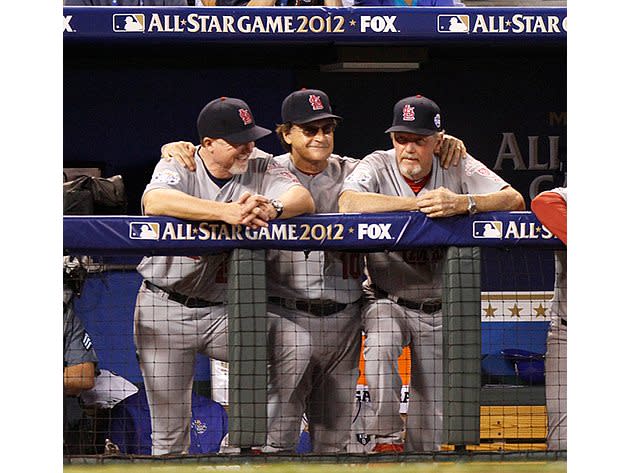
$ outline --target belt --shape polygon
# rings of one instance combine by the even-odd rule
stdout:
[[[345,309],[348,304],[338,303],[334,301],[325,301],[303,300],[287,299],[273,296],[268,298],[268,302],[279,305],[292,310],[298,310],[310,313],[317,316],[328,316],[339,312]]]
[[[146,288],[154,292],[160,291],[168,295],[168,299],[179,303],[189,308],[202,308],[214,306],[223,304],[220,302],[213,302],[198,298],[194,297],[190,297],[180,293],[168,291],[146,280],[145,279],[145,284]]]
[[[441,310],[442,306],[441,300],[432,300],[421,302],[417,302],[395,296],[391,295],[379,288],[374,287],[375,296],[379,299],[388,299],[400,305],[413,310],[420,310],[427,314],[431,314]]]

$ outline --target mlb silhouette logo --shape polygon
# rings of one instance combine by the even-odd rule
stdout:
[[[148,240],[159,240],[160,227],[159,223],[153,222],[130,222],[130,233],[129,235],[131,239]]]
[[[145,28],[145,19],[144,14],[134,14],[129,13],[125,14],[113,14],[113,32],[144,32]]]
[[[473,224],[473,238],[480,239],[494,238],[495,239],[501,239],[503,234],[502,222],[496,221],[474,221]]]
[[[437,27],[439,33],[469,33],[470,29],[470,20],[468,15],[438,15],[437,20]]]

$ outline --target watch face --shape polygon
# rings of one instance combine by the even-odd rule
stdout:
[[[272,200],[271,203],[274,208],[279,215],[283,210],[283,203],[277,200]]]

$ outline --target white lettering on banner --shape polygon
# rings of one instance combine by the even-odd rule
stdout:
[[[554,238],[553,234],[544,226],[536,222],[522,222],[510,221],[505,223],[498,221],[473,221],[472,236],[476,239],[507,239],[511,238],[516,239],[550,239]],[[507,229],[503,231],[504,226]]]
[[[72,27],[71,25],[72,15],[65,15],[64,18],[64,31],[67,32],[76,32]]]
[[[150,32],[155,32],[153,31],[161,32],[163,31],[163,27],[158,14],[152,14],[151,17],[148,28],[149,33]]]
[[[519,222],[511,221],[507,223],[507,228],[504,235],[505,239],[513,238],[516,239],[549,239],[554,238],[553,234],[545,227],[535,222]]]
[[[245,240],[286,241],[323,241],[344,240],[344,224],[310,224],[306,223],[298,224],[275,224],[255,230],[241,225],[233,225],[222,223],[213,223],[203,222],[199,224],[189,223],[177,223],[167,222],[160,238],[159,233],[159,225],[154,223],[148,224],[141,222],[132,222],[130,229],[130,239],[145,239],[187,241],[197,240],[202,241],[241,241]],[[378,239],[391,239],[389,232],[390,224],[374,224],[376,228],[369,231]],[[154,236],[147,236],[148,230],[153,230]]]
[[[360,29],[362,33],[369,31],[380,33],[385,32],[398,32],[394,24],[398,16],[366,16],[362,15],[360,21]]]
[[[392,224],[371,224],[359,223],[358,226],[358,239],[362,240],[366,237],[372,240],[393,239],[389,231]]]
[[[154,12],[151,16],[147,32],[173,33],[184,32],[191,33],[250,34],[322,33],[344,33],[345,18],[341,15],[325,16],[315,15],[311,16],[301,15],[295,17],[288,15],[261,16],[257,15],[252,16],[248,15],[239,16],[225,15],[201,15],[197,13],[192,13],[182,18],[178,15],[162,15]],[[396,31],[393,23],[396,17],[374,17],[369,25],[373,26],[372,30],[377,32]]]
[[[552,15],[547,16],[516,14],[511,16],[476,15],[472,29],[472,33],[517,34],[525,33],[530,34],[557,34],[567,32],[567,26],[566,17],[561,20],[560,17]]]

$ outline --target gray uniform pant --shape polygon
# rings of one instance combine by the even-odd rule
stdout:
[[[368,385],[373,413],[368,418],[366,433],[391,437],[402,436],[403,422],[399,414],[402,383],[398,368],[398,361],[404,346],[410,345],[411,357],[411,373],[406,428],[405,451],[434,451],[440,449],[443,417],[442,400],[443,379],[442,368],[442,311],[429,314],[401,306],[387,299],[380,299],[372,302],[364,309],[363,320],[366,337],[364,351],[366,381]]]
[[[187,453],[190,445],[191,400],[196,354],[201,353],[218,360],[227,361],[228,357],[227,334],[227,317],[226,308],[222,305],[205,308],[189,308],[168,299],[168,294],[158,291],[153,293],[142,284],[136,300],[134,336],[140,367],[145,384],[152,425],[152,455]]]
[[[297,310],[290,310],[276,304],[268,304],[269,324],[270,370],[268,401],[268,430],[267,445],[293,451],[299,439],[302,416],[306,414],[313,451],[319,453],[329,453],[344,452],[349,442],[352,419],[355,403],[355,396],[361,340],[361,324],[359,304],[351,304],[343,311],[327,316],[317,316]]]
[[[547,336],[547,350],[545,360],[545,379],[546,403],[548,420],[547,446],[549,450],[567,450],[567,325],[562,325],[559,317],[553,317]]]

